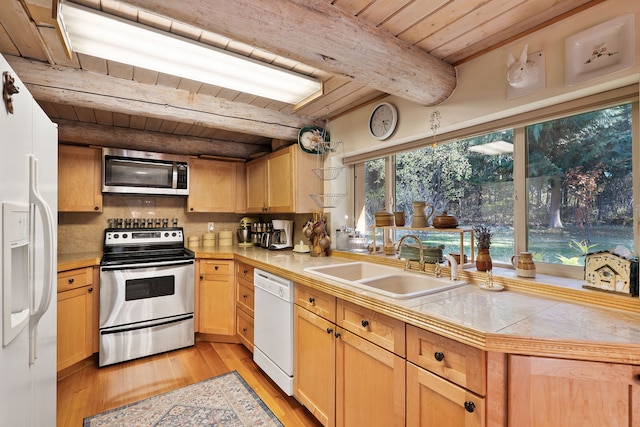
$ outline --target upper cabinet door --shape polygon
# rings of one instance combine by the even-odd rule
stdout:
[[[63,212],[103,212],[103,199],[101,189],[101,177],[102,169],[101,152],[99,148],[65,145],[59,145],[58,172],[58,211]]]
[[[235,162],[222,161],[207,159],[191,158],[189,162],[190,168],[190,186],[189,195],[187,199],[187,213],[202,212],[221,212],[230,213],[236,211],[236,202],[238,195],[238,189],[241,184],[244,188],[244,183],[238,183],[237,178],[236,167],[239,165]]]

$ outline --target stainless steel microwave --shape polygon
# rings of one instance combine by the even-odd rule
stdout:
[[[102,192],[107,193],[141,194],[162,195],[188,195],[189,189],[189,175],[188,156],[184,156],[149,152],[108,148],[103,148],[103,181]]]

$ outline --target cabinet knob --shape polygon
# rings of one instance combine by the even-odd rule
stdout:
[[[200,280],[203,280],[204,278],[203,274],[202,276],[201,274],[199,277]]]
[[[313,304],[315,302],[315,298],[313,297],[309,297],[309,303]]]
[[[244,269],[243,272],[244,275],[247,275],[248,273],[248,269]]]
[[[246,299],[248,298],[248,294],[243,294],[243,299],[247,300]]]
[[[242,329],[245,334],[248,330],[248,329],[249,328],[245,327]]]
[[[335,338],[339,338],[341,336],[340,332],[335,332],[335,335],[334,333]]]
[[[194,210],[193,206],[192,208],[191,206],[190,211],[193,212]]]
[[[68,278],[68,283],[70,284],[74,283],[75,279],[74,278],[70,278],[69,280]]]
[[[362,327],[365,328],[369,325],[369,322],[366,320],[362,320],[361,323]]]
[[[88,293],[92,293],[93,292],[93,288],[91,287],[89,288],[88,289]]]
[[[333,331],[333,329],[331,328],[327,328],[326,330],[328,334],[331,334]]]
[[[473,413],[475,410],[475,405],[473,402],[469,401],[468,401],[464,403],[464,407],[467,412]]]
[[[436,352],[434,353],[434,357],[438,362],[442,361],[445,357],[444,353],[440,352]]]
[[[214,270],[216,270],[216,272],[219,268],[219,267],[217,264],[215,267],[214,265]]]
[[[100,209],[99,206],[94,206],[94,210],[97,211]]]

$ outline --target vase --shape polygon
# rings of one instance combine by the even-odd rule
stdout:
[[[488,271],[492,270],[492,261],[489,250],[488,248],[481,248],[483,249],[478,249],[478,253],[476,259],[476,269],[479,271]]]

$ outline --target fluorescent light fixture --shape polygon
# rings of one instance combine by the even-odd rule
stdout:
[[[322,83],[312,78],[213,47],[116,17],[66,1],[61,6],[62,21],[73,51],[189,79],[292,104],[296,104],[322,91]]]
[[[497,141],[488,143],[469,147],[468,150],[471,151],[486,155],[498,155],[510,153],[513,153],[513,144],[501,140]]]

